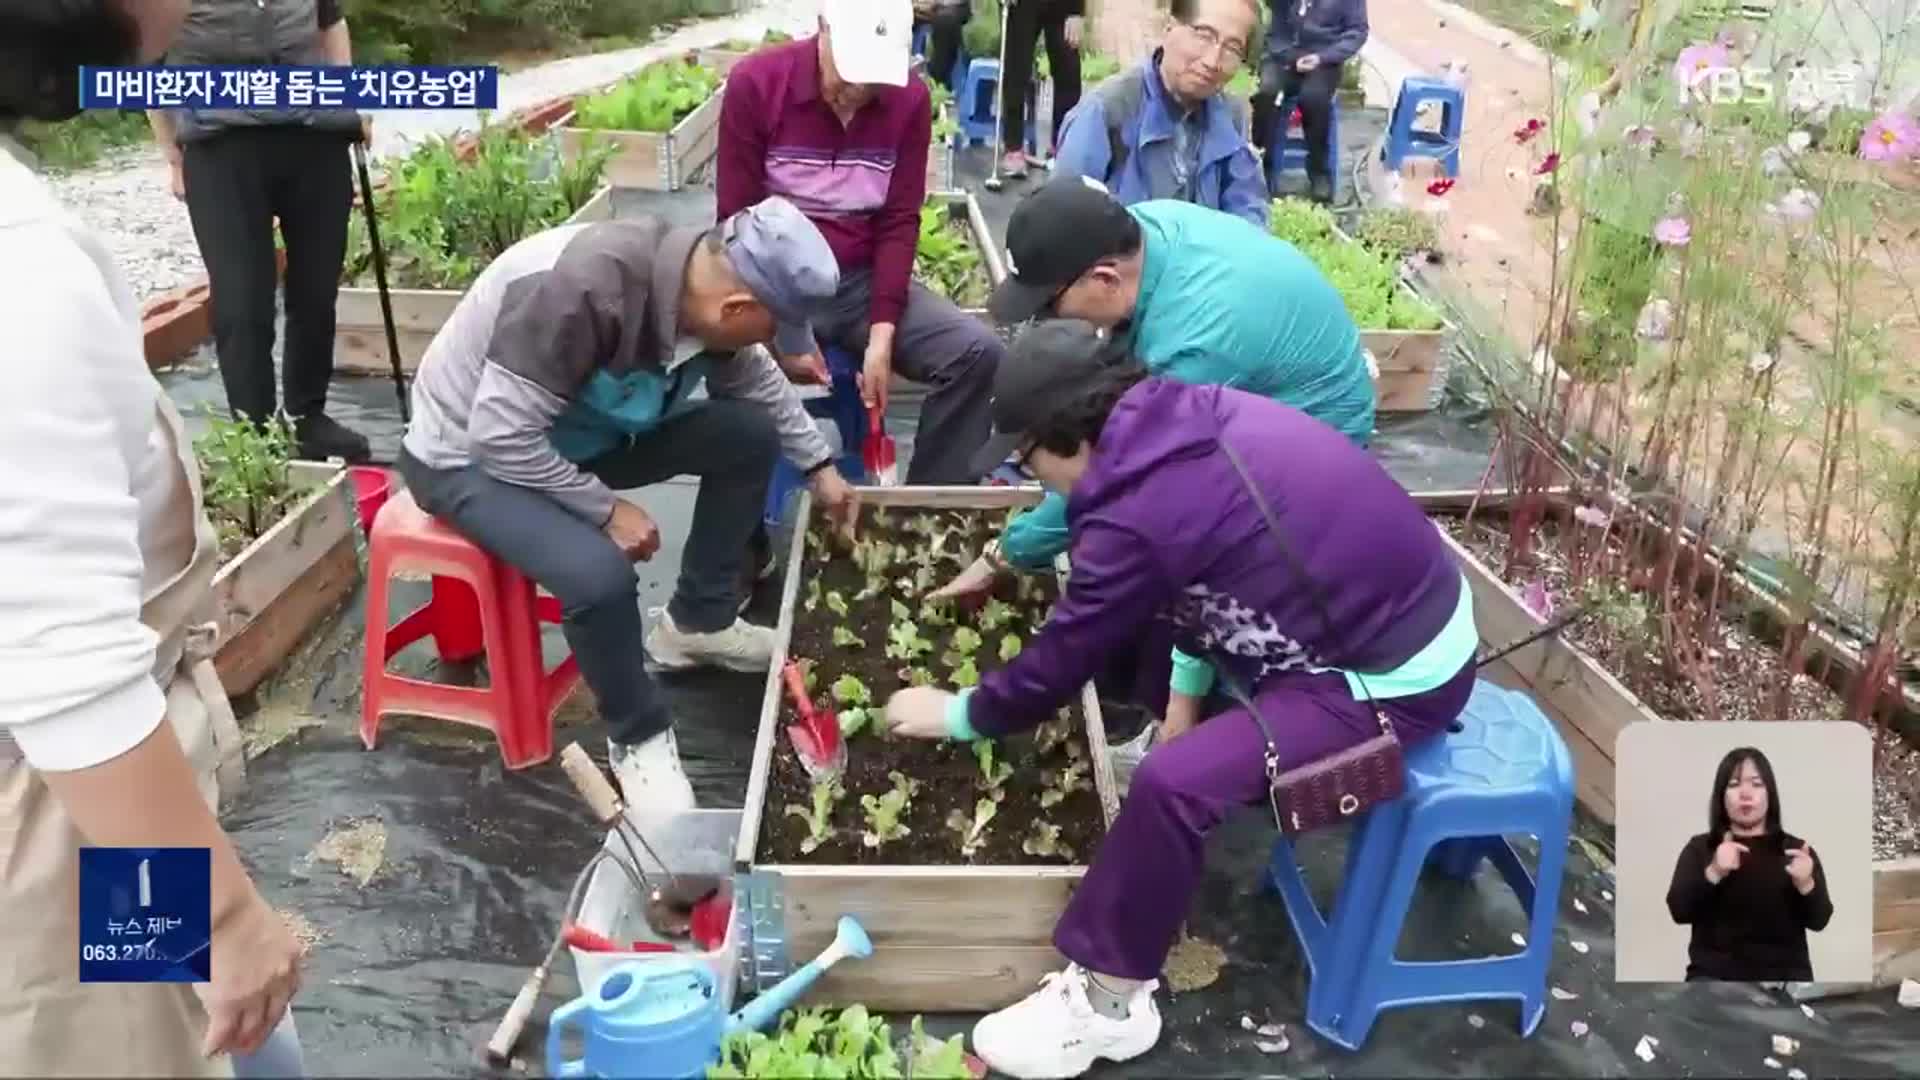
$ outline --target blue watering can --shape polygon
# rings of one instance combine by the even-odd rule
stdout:
[[[551,1076],[610,1078],[631,1077],[702,1078],[707,1067],[718,1062],[723,1038],[733,1031],[764,1029],[805,993],[820,976],[844,957],[871,957],[872,943],[858,920],[846,915],[839,920],[834,941],[820,955],[730,1016],[723,1014],[711,969],[700,959],[673,956],[622,963],[610,969],[588,993],[557,1008],[550,1017],[547,1044],[547,1069]],[[578,1058],[565,1058],[561,1048],[564,1035],[576,1030],[584,1037],[584,1048]]]

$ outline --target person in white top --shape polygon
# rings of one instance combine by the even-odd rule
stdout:
[[[219,776],[243,762],[227,702],[209,661],[204,621],[217,552],[199,500],[199,478],[179,418],[145,365],[135,298],[101,244],[58,206],[7,133],[21,118],[60,120],[74,113],[79,66],[146,62],[159,55],[187,12],[186,0],[0,0],[0,315],[7,386],[0,398],[0,913],[0,1071],[12,1075],[258,1075],[248,1060],[280,1027],[300,978],[302,947],[254,885],[215,815]],[[77,863],[82,846],[207,848],[212,854],[212,982],[201,984],[83,984],[78,981]]]

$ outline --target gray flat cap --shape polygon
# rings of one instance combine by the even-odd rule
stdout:
[[[774,195],[733,215],[722,228],[729,262],[745,284],[783,326],[807,326],[818,307],[833,297],[839,285],[839,266],[824,236],[789,200]]]

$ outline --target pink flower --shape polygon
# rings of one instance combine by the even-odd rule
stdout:
[[[1691,236],[1690,223],[1683,217],[1666,217],[1657,222],[1653,229],[1653,238],[1660,244],[1671,247],[1683,247],[1689,243]]]
[[[1524,606],[1533,614],[1544,621],[1551,619],[1554,609],[1554,605],[1544,580],[1534,579],[1526,584],[1521,591],[1521,598]]]
[[[1533,171],[1535,175],[1548,175],[1556,171],[1560,163],[1560,153],[1552,152],[1545,156]]]
[[[1731,66],[1731,54],[1727,46],[1718,42],[1693,44],[1682,49],[1676,61],[1674,73],[1684,100],[1690,97],[1696,83],[1712,70]]]
[[[1871,120],[1863,132],[1859,148],[1859,157],[1873,161],[1900,161],[1920,154],[1920,126],[1912,117],[1890,109]]]
[[[1522,144],[1529,142],[1543,131],[1545,127],[1543,121],[1538,118],[1530,118],[1526,123],[1514,131],[1513,137],[1516,142]]]
[[[1629,125],[1623,131],[1622,136],[1625,144],[1638,148],[1651,148],[1657,143],[1657,130],[1651,126],[1642,124]]]
[[[1429,194],[1435,196],[1443,196],[1455,186],[1456,181],[1451,178],[1436,178],[1428,184],[1426,189]]]
[[[1596,528],[1604,528],[1610,521],[1610,514],[1596,506],[1584,505],[1572,511],[1574,518],[1581,524]]]

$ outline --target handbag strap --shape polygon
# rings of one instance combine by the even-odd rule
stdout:
[[[1276,517],[1238,454],[1229,443],[1222,440],[1219,445],[1238,475],[1247,493],[1265,520],[1268,532],[1288,563],[1320,617],[1330,644],[1337,637],[1334,621],[1315,580],[1307,573],[1304,563],[1294,551]],[[1378,705],[1364,679],[1357,673],[1352,673],[1367,701],[1371,705],[1383,734],[1393,735],[1390,722]],[[1244,691],[1234,685],[1230,675],[1227,679],[1230,688],[1243,695],[1242,704],[1259,719],[1249,700],[1244,700]],[[1263,720],[1259,722],[1264,735],[1267,731]],[[1268,733],[1269,746],[1273,741]]]

